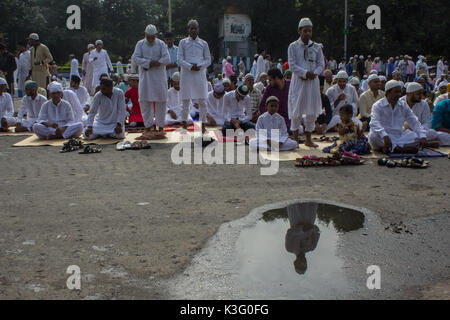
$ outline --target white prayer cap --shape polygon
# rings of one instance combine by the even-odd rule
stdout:
[[[0,77],[0,85],[8,85],[6,80],[4,78]]]
[[[269,75],[268,74],[264,72],[263,71],[260,75],[260,79],[261,77],[265,77]]]
[[[311,22],[310,18],[302,18],[299,23],[298,29],[299,28],[300,30],[300,28],[308,26],[313,27],[312,20]]]
[[[225,80],[224,78],[222,82],[223,84],[227,83],[231,85],[231,82],[229,78],[225,78]]]
[[[137,74],[131,74],[130,76],[129,74],[128,80],[139,80],[139,75]]]
[[[271,102],[273,101],[279,103],[280,103],[279,99],[275,96],[271,96],[267,98],[266,102],[266,106]]]
[[[101,40],[97,40],[95,43],[96,47],[98,45],[103,45],[103,41]]]
[[[179,82],[180,80],[180,73],[178,72],[176,72],[172,75],[171,80],[174,81]]]
[[[392,75],[399,74],[400,73],[399,69],[395,69],[392,73]]]
[[[47,90],[48,88],[49,93],[63,92],[63,88],[61,84],[58,82],[54,81],[49,84]]]
[[[447,81],[441,81],[438,87],[439,88],[443,87],[447,87],[448,84]]]
[[[189,26],[194,25],[198,27],[199,25],[198,21],[193,19],[188,22],[188,27],[191,27]]]
[[[336,76],[336,79],[348,79],[348,76],[347,72],[343,71],[342,69],[341,72],[340,70]]]
[[[394,80],[390,80],[390,81],[386,83],[385,87],[385,91],[388,91],[396,87],[400,87],[401,88],[402,86],[399,81]]]
[[[360,79],[357,77],[353,77],[350,82],[350,83],[354,85],[358,84],[359,86],[360,82]]]
[[[92,44],[88,44],[87,48],[88,50],[94,47],[96,47]]]
[[[386,77],[382,75],[383,76],[379,76],[380,81],[387,81]]]
[[[223,85],[220,81],[216,83],[213,88],[214,92],[218,93],[219,94],[223,94],[225,90]]]
[[[248,73],[245,77],[244,79],[245,81],[249,79],[254,79],[254,76],[250,73]]]
[[[358,58],[363,59],[364,59],[364,55],[363,57],[362,55]]]
[[[403,81],[398,81],[403,89],[404,86],[405,88],[405,85]]]
[[[260,56],[257,54],[255,54],[254,58],[258,58]]]
[[[411,82],[406,85],[406,93],[412,93],[418,91],[423,91],[423,86],[416,82]]]
[[[365,75],[364,74],[363,79],[368,79],[367,75]]]
[[[145,32],[146,34],[151,35],[156,35],[158,33],[157,30],[156,26],[152,25],[154,24],[150,24],[146,27]]]
[[[368,79],[368,82],[370,82],[374,80],[378,80],[376,79],[380,80],[381,79],[377,76],[379,75],[371,74]]]
[[[372,70],[371,69],[370,74],[373,74],[378,75],[378,72],[376,70]]]
[[[29,36],[29,38],[35,40],[39,40],[39,35],[36,33],[31,33]]]

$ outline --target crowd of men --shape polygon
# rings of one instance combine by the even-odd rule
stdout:
[[[345,128],[356,126],[358,132],[369,132],[368,138],[373,149],[385,152],[416,153],[419,147],[450,146],[450,111],[448,65],[443,56],[437,61],[436,74],[431,74],[425,56],[419,56],[416,64],[409,55],[389,58],[386,62],[379,58],[355,56],[338,64],[332,57],[326,61],[323,45],[312,41],[313,24],[309,18],[302,18],[298,27],[299,38],[288,47],[288,61],[274,64],[264,50],[254,57],[253,66],[246,66],[243,59],[234,67],[230,56],[222,62],[222,73],[209,78],[208,69],[212,62],[208,43],[199,37],[200,27],[196,19],[188,22],[188,35],[175,46],[173,33],[167,33],[162,41],[155,25],[147,25],[143,39],[138,42],[125,71],[121,62],[117,62],[117,75],[101,40],[87,46],[87,51],[83,56],[80,75],[78,59],[71,55],[70,85],[61,77],[55,77],[53,58],[49,50],[35,33],[19,46],[20,55],[17,59],[0,43],[0,101],[1,131],[15,125],[17,132],[29,131],[44,139],[65,139],[82,135],[87,139],[105,137],[123,139],[127,128],[143,127],[142,140],[165,139],[164,127],[178,124],[186,130],[197,118],[204,133],[207,126],[221,126],[224,135],[231,130],[256,129],[257,135],[250,143],[250,147],[268,149],[276,145],[282,150],[296,149],[300,141],[309,147],[317,147],[312,138],[313,133],[322,134],[335,130],[343,140]],[[17,69],[18,92],[26,94],[15,117],[12,96],[15,82],[13,74]],[[280,131],[276,136],[269,133],[274,129]]]

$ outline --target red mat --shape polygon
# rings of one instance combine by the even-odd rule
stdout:
[[[233,142],[234,143],[238,142],[238,137],[235,136],[231,137],[224,137],[221,130],[215,130],[214,133],[216,137],[218,142],[225,143],[229,143]],[[250,140],[249,139],[249,137],[245,137],[246,141]]]
[[[172,126],[164,127],[163,131],[164,130],[166,132],[172,132],[177,130],[182,129],[182,125],[174,125]],[[200,129],[195,123],[192,125],[187,127],[187,131],[193,131],[200,130]]]

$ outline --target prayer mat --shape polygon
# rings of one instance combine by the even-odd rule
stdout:
[[[39,139],[35,134],[13,145],[13,147],[31,147],[54,146],[61,147],[70,139],[65,139],[45,140]],[[89,140],[80,139],[84,144],[107,145],[113,145],[123,140],[113,139],[99,139],[87,141]]]
[[[14,132],[15,128],[16,127],[9,127],[9,128],[8,132],[0,132],[0,137],[3,136],[29,136],[34,134],[31,132],[24,132],[16,133]]]
[[[389,158],[398,159],[409,158],[413,157],[420,158],[432,158],[447,157],[449,153],[445,154],[437,150],[429,148],[424,148],[421,150],[416,154],[389,154],[388,156]]]

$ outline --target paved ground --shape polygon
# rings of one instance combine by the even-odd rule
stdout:
[[[104,147],[103,153],[98,155],[58,154],[58,147],[29,148],[10,148],[11,145],[24,137],[0,137],[0,175],[2,179],[0,190],[0,298],[13,299],[157,299],[169,297],[163,281],[182,272],[200,249],[216,232],[223,223],[244,217],[254,208],[274,202],[302,198],[321,198],[366,208],[376,213],[384,224],[402,221],[406,223],[411,219],[449,214],[450,183],[448,178],[449,160],[445,158],[432,160],[432,165],[428,170],[392,169],[378,167],[373,161],[360,167],[296,169],[290,162],[281,163],[280,172],[275,176],[261,176],[259,165],[208,166],[204,165],[176,166],[170,161],[171,145],[155,145],[152,150],[120,153],[111,146]],[[427,286],[415,287],[405,286],[399,293],[398,298],[449,298],[450,273],[430,276]],[[82,291],[71,291],[66,288],[66,268],[71,265],[79,265],[82,275]],[[429,262],[420,262],[426,267]]]

